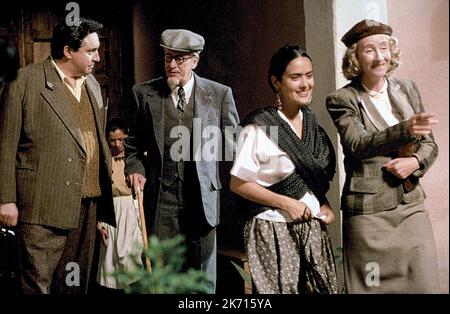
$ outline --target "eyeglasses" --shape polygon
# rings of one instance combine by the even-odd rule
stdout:
[[[169,63],[174,59],[178,66],[182,64],[189,59],[190,59],[194,56],[193,55],[187,56],[182,56],[180,55],[174,56],[170,54],[165,54],[164,57],[165,62],[168,63]]]

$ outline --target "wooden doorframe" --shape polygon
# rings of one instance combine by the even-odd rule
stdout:
[[[109,119],[115,117],[124,117],[125,109],[131,98],[131,88],[134,83],[134,70],[132,34],[132,11],[131,4],[125,2],[119,3],[107,3],[78,0],[81,16],[85,16],[101,22],[105,27],[99,33],[102,44],[100,48],[104,57],[103,72],[94,73],[102,88],[103,98],[105,105],[108,99],[109,106],[108,115]],[[53,26],[65,17],[68,12],[64,10],[66,3],[52,0],[46,0],[37,2],[27,1],[15,4],[12,8],[8,8],[8,14],[2,12],[0,23],[0,38],[5,37],[8,32],[8,41],[18,49],[21,67],[34,63],[33,45],[38,41],[48,42],[51,37]],[[49,27],[43,36],[39,33],[39,26],[35,23],[48,23]]]

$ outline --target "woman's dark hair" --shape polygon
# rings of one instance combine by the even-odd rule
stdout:
[[[64,54],[64,46],[67,46],[76,51],[80,48],[83,40],[86,36],[99,30],[103,28],[102,24],[93,20],[86,18],[80,18],[79,23],[75,23],[71,26],[67,24],[65,20],[56,25],[53,30],[53,34],[51,42],[51,54],[54,59],[59,59],[63,58]]]
[[[106,135],[107,135],[111,132],[113,132],[119,129],[120,130],[124,132],[124,134],[128,134],[128,128],[127,124],[124,119],[118,118],[114,118],[109,121],[108,122],[106,126]]]
[[[310,58],[305,49],[301,48],[298,46],[291,46],[287,44],[279,49],[272,57],[270,61],[269,69],[268,74],[268,81],[269,85],[274,92],[277,92],[271,81],[271,77],[275,76],[279,82],[282,80],[282,76],[286,69],[290,61],[300,56],[308,58],[312,62],[311,58]]]

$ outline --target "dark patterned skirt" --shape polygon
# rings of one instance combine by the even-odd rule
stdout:
[[[252,218],[246,223],[244,232],[245,242],[254,287],[258,293],[267,294],[338,294],[337,276],[331,242],[325,225],[315,218],[308,222],[294,223],[275,222],[256,218]]]

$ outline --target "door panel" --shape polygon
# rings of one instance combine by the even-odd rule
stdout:
[[[45,60],[50,54],[50,42],[46,42],[42,41],[43,42],[36,41],[38,42],[33,42],[33,48],[32,46],[33,56],[33,63],[37,62],[41,62]]]
[[[122,117],[124,109],[130,98],[131,87],[134,82],[132,51],[128,47],[132,47],[131,24],[131,6],[125,3],[119,4],[109,3],[107,5],[90,1],[77,1],[80,7],[81,16],[91,18],[103,24],[104,28],[99,33],[101,45],[99,51],[101,61],[96,66],[93,73],[101,86],[104,104],[108,104],[109,118]],[[21,67],[32,63],[41,62],[50,55],[50,44],[54,25],[64,19],[68,11],[65,11],[65,2],[46,0],[37,2],[29,2],[25,4],[16,4],[12,9],[8,9],[8,14],[3,11],[0,15],[0,40],[7,39],[18,48]]]

